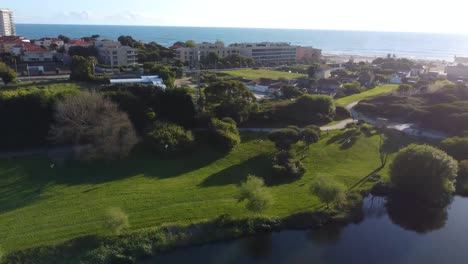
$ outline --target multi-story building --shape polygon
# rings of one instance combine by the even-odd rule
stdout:
[[[229,47],[234,47],[239,48],[241,56],[249,57],[254,59],[256,63],[266,65],[276,65],[296,63],[297,46],[294,46],[287,43],[277,42],[263,42],[261,43],[248,43],[234,44]]]
[[[0,35],[3,36],[15,36],[16,34],[16,30],[13,17],[13,13],[11,10],[7,9],[0,9]]]
[[[191,65],[195,65],[201,60],[207,57],[211,53],[217,54],[220,58],[224,58],[233,55],[240,54],[240,50],[235,47],[227,47],[221,43],[201,43],[203,44],[198,44],[194,47],[186,48],[180,48],[176,49],[176,59],[180,60],[181,62],[190,64]]]
[[[58,38],[40,38],[42,39],[34,40],[34,45],[41,46],[48,48],[52,46],[52,44],[58,45],[57,46],[58,48],[63,47],[65,43],[64,42],[64,41]]]
[[[234,55],[240,55],[254,59],[257,64],[270,65],[274,64],[277,65],[295,63],[297,54],[297,47],[286,43],[275,43],[265,42],[263,43],[248,43],[234,44],[227,46],[221,43],[214,44],[212,43],[206,43],[198,44],[194,47],[190,48],[180,48],[176,49],[176,58],[182,62],[192,65],[196,65],[201,60],[206,57],[211,53],[215,53],[222,58]]]
[[[322,52],[322,50],[313,48],[311,47],[297,47],[296,52],[296,58],[297,62],[309,64],[310,63],[319,62],[321,58]]]
[[[109,40],[103,40],[99,41],[96,41],[94,45],[98,51],[99,57],[100,62],[107,65],[111,65],[115,66],[120,65],[128,65],[137,64],[138,60],[138,53],[137,49],[126,46],[121,45],[120,42],[113,41]]]

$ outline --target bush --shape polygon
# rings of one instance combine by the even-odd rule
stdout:
[[[297,159],[293,153],[289,151],[280,151],[274,156],[273,161],[273,169],[279,176],[284,177],[291,178],[295,179],[301,177],[306,171],[301,161]]]
[[[468,159],[468,138],[452,137],[454,138],[448,138],[441,142],[441,149],[445,151],[451,156],[458,160],[464,160]]]
[[[284,98],[289,99],[295,98],[302,95],[303,94],[297,87],[290,85],[286,85],[282,87],[281,90],[282,93]]]
[[[239,132],[235,123],[232,119],[227,119],[226,118],[227,122],[212,117],[211,122],[211,132],[213,141],[212,142],[224,149],[230,150],[239,145],[241,141],[240,137]]]
[[[330,96],[318,95],[303,95],[297,99],[297,100],[286,107],[286,115],[290,117],[290,119],[303,124],[311,124],[319,122],[323,122],[327,118],[329,119],[335,115],[335,109],[336,111],[334,100]]]
[[[110,233],[118,234],[125,229],[129,227],[129,224],[128,217],[122,209],[118,208],[111,208],[106,212],[105,227]]]
[[[341,106],[336,106],[336,112],[335,119],[338,120],[342,120],[347,119],[352,117],[352,115],[350,111],[345,107]]]
[[[427,145],[415,145],[413,144],[401,150],[395,158],[391,167],[391,182],[398,191],[409,194],[413,194],[418,198],[429,201],[439,201],[452,194],[455,190],[455,182],[458,170],[458,164],[454,159],[441,150]]]
[[[310,190],[311,194],[318,196],[327,206],[328,209],[331,203],[340,203],[345,200],[346,195],[345,192],[346,188],[343,184],[339,183],[332,179],[328,177],[323,177],[323,176],[316,179],[311,186]]]
[[[274,142],[277,149],[282,150],[287,150],[291,149],[291,146],[299,141],[300,138],[299,129],[286,128],[286,129],[275,130],[269,134],[269,139]]]
[[[266,209],[271,206],[272,202],[272,196],[265,187],[264,180],[252,175],[248,175],[246,182],[242,183],[240,187],[240,193],[239,200],[242,201],[247,200],[246,208],[250,211],[255,212],[260,212]]]
[[[172,155],[175,154],[181,154],[187,152],[193,145],[195,141],[192,132],[184,130],[184,128],[175,124],[170,123],[166,123],[157,121],[153,126],[152,130],[147,134],[147,142],[151,147],[155,151],[160,154]]]
[[[313,128],[306,128],[302,130],[300,136],[301,138],[307,145],[308,146],[319,141],[320,137],[320,133],[315,129]]]

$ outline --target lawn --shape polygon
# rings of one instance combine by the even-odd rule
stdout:
[[[370,90],[364,92],[359,94],[357,94],[339,99],[336,101],[337,105],[344,106],[346,106],[351,103],[373,97],[383,94],[391,92],[397,90],[399,86],[390,84],[388,85],[382,85]]]
[[[241,69],[243,70],[224,71],[222,72],[232,76],[256,80],[262,78],[266,78],[270,79],[277,80],[281,78],[290,79],[294,79],[302,77],[307,77],[307,76],[303,74],[285,72],[270,70],[257,69],[259,70],[251,69]]]
[[[318,208],[322,205],[317,198],[309,194],[310,183],[318,175],[332,177],[351,187],[379,167],[379,136],[360,136],[349,143],[346,135],[340,131],[335,131],[303,153],[307,173],[297,181],[280,181],[272,176],[270,156],[274,150],[272,144],[266,140],[266,134],[248,133],[242,135],[243,143],[228,155],[206,146],[184,159],[176,160],[161,160],[144,153],[136,154],[125,161],[114,163],[84,164],[70,163],[51,169],[48,158],[38,156],[14,159],[0,160],[0,235],[0,247],[8,251],[46,244],[55,243],[82,236],[102,233],[106,210],[113,207],[120,207],[128,214],[132,231],[152,226],[194,223],[213,219],[222,214],[229,214],[235,218],[252,216],[236,198],[238,191],[238,184],[244,180],[249,173],[264,177],[274,198],[274,205],[263,213],[267,216],[286,216],[296,212]]]

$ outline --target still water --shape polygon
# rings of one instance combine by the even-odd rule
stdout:
[[[321,230],[307,231],[287,231],[270,234],[264,234],[249,238],[182,249],[170,252],[159,256],[146,263],[310,263],[318,264],[351,263],[377,263],[381,264],[406,263],[423,263],[428,264],[437,263],[468,264],[468,198],[456,197],[451,204],[445,208],[430,210],[423,210],[419,207],[410,203],[387,202],[382,198],[367,198],[363,209],[366,217],[359,223],[340,227],[329,227]]]

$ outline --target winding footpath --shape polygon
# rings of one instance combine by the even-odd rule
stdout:
[[[389,128],[398,130],[412,136],[431,139],[439,140],[444,139],[449,136],[441,132],[425,129],[418,128],[415,124],[409,123],[401,123],[397,122],[387,121],[385,125]],[[363,120],[372,125],[380,124],[383,122],[373,118],[367,117],[357,112],[354,108],[358,105],[360,101],[356,101],[347,105],[346,109],[350,111],[353,118],[345,119],[334,125],[320,127],[322,131],[328,131],[344,129],[348,124],[357,122],[359,120]],[[279,128],[239,128],[239,131],[244,132],[270,132],[275,130]]]

